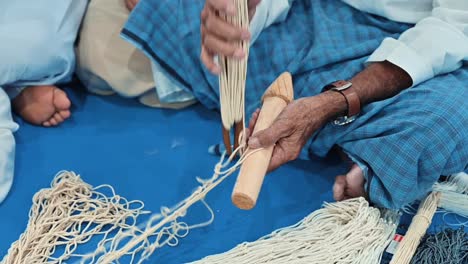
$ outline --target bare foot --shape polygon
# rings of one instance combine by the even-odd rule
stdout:
[[[333,193],[335,201],[340,201],[344,200],[358,197],[365,196],[364,182],[364,178],[363,173],[360,167],[354,164],[349,172],[345,175],[340,175],[336,177],[335,183],[333,187]]]
[[[65,92],[54,86],[32,86],[24,89],[17,97],[13,99],[12,104],[13,110],[25,120],[35,125],[42,125],[46,127],[55,126],[61,123],[71,115],[70,110],[71,103]]]

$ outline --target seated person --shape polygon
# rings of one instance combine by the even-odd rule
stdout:
[[[222,54],[242,59],[246,56],[232,44],[241,39],[251,39],[249,58],[246,97],[247,115],[254,113],[265,90],[282,72],[289,71],[293,76],[296,100],[287,107],[271,128],[260,132],[249,139],[249,147],[254,148],[276,145],[269,169],[274,169],[293,159],[306,158],[310,154],[325,156],[337,145],[355,163],[348,174],[337,177],[334,191],[335,199],[340,200],[357,196],[365,196],[377,206],[398,209],[424,196],[441,176],[468,170],[468,88],[468,68],[465,63],[468,59],[468,1],[336,0],[309,1],[305,0],[275,0],[249,1],[251,18],[250,31],[234,27],[220,19],[217,14],[232,14],[236,11],[231,0],[182,1],[164,0],[140,0],[130,16],[123,30],[123,36],[149,56],[166,81],[155,87],[166,90],[175,87],[191,93],[205,106],[211,109],[219,108],[218,76],[219,69],[214,61],[215,55]]]
[[[101,0],[99,1],[91,1],[89,5],[79,33],[79,39],[76,50],[77,56],[77,75],[88,91],[101,95],[117,94],[127,98],[136,98],[143,104],[147,106],[179,109],[193,104],[195,101],[193,96],[180,90],[166,93],[160,89],[156,90],[154,79],[161,75],[144,53],[140,51],[119,36],[122,28],[128,17],[130,12],[137,4],[139,0]],[[163,79],[159,78],[160,87],[165,87]]]
[[[87,0],[38,0],[32,1],[17,0],[0,2],[0,37],[2,41],[0,52],[0,191],[0,203],[4,200],[11,187],[14,173],[15,140],[13,134],[19,126],[12,120],[11,109],[25,120],[35,125],[40,125],[48,127],[58,125],[70,116],[70,101],[65,93],[54,85],[69,81],[74,70],[75,63],[73,45],[79,26],[87,4]]]

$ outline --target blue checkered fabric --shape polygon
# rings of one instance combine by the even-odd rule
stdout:
[[[369,168],[368,177],[370,199],[378,206],[390,208],[400,208],[425,194],[440,176],[467,170],[468,164],[468,80],[468,65],[455,72],[438,77],[407,90],[392,98],[365,106],[360,117],[350,125],[342,127],[327,125],[313,136],[303,151],[303,158],[310,153],[324,157],[335,145],[339,145],[343,150]],[[252,47],[249,58],[246,102],[248,115],[258,107],[264,90],[285,70],[293,74],[296,98],[316,95],[324,85],[339,79],[348,79],[363,69],[365,61],[386,36],[396,38],[411,25],[390,21],[384,18],[364,13],[336,0],[299,0],[294,2],[286,21],[266,28]],[[123,35],[161,65],[166,74],[175,82],[195,95],[202,104],[211,109],[219,108],[218,79],[207,71],[200,62],[200,15],[204,0],[141,0],[129,19],[123,31]]]

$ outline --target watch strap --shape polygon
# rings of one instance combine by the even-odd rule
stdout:
[[[354,90],[355,89],[345,89],[347,90],[340,91],[344,96],[345,97],[348,104],[348,112],[347,116],[349,117],[357,115],[360,113],[360,109],[361,105],[360,104],[360,100],[357,94]]]
[[[324,91],[328,90],[332,90],[341,93],[344,97],[347,103],[347,112],[345,117],[340,118],[341,121],[336,122],[339,124],[345,124],[353,121],[358,114],[360,113],[361,109],[361,105],[359,97],[352,87],[353,84],[351,82],[343,80],[339,80],[328,85],[324,87]]]

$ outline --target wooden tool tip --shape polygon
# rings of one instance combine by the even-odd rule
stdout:
[[[278,97],[283,99],[288,104],[292,101],[294,100],[294,94],[292,78],[291,74],[289,72],[285,72],[279,76],[270,86],[264,94],[263,98],[270,97]]]
[[[241,193],[234,193],[232,196],[232,200],[233,204],[237,206],[239,209],[246,210],[250,210],[255,207],[255,202],[253,199],[246,195]]]

